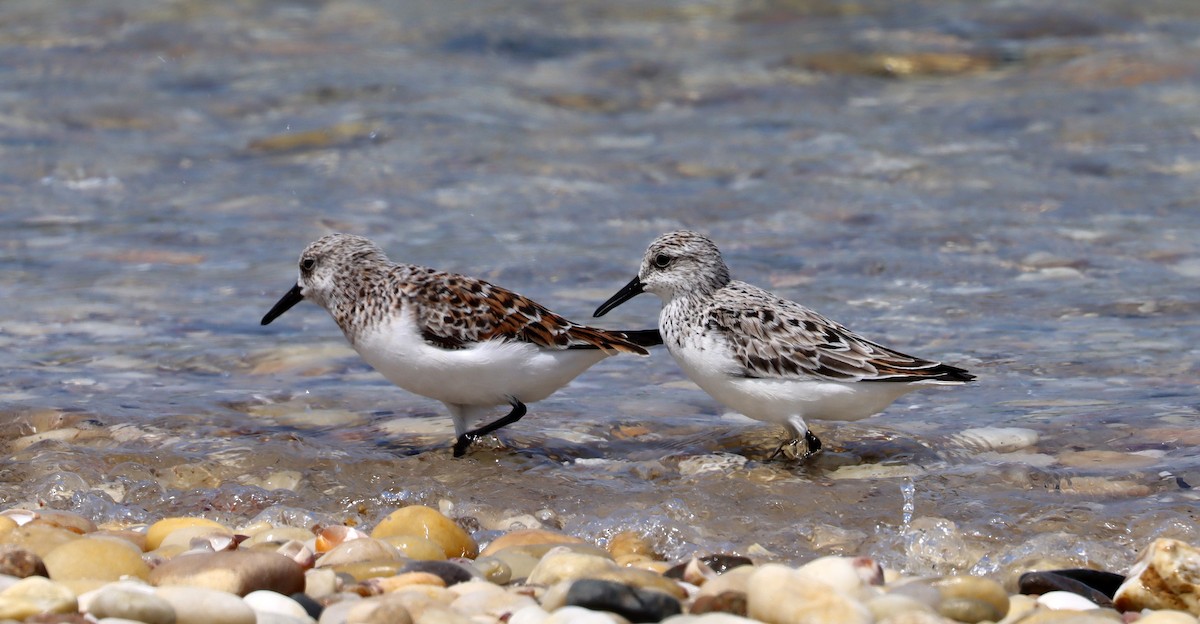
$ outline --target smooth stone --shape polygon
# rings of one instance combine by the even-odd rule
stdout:
[[[35,553],[18,546],[7,544],[0,547],[0,574],[20,578],[24,578],[32,576],[48,576],[43,560]]]
[[[395,547],[378,539],[362,538],[343,542],[322,555],[316,560],[316,567],[338,566],[371,561],[403,561],[404,557]]]
[[[657,556],[653,545],[642,535],[637,531],[625,530],[617,533],[610,538],[607,545],[607,549],[614,559],[623,556],[633,554],[653,557]]]
[[[1000,453],[1008,453],[1033,446],[1039,441],[1039,434],[1034,430],[1026,428],[1008,427],[981,427],[967,429],[951,436],[951,440],[977,451],[994,451]]]
[[[446,582],[438,575],[426,572],[407,572],[392,576],[370,579],[368,586],[382,593],[393,593],[406,590],[418,585],[446,587]]]
[[[195,586],[157,587],[154,595],[168,602],[176,614],[176,624],[256,624],[256,615],[253,609],[238,596],[231,593]]]
[[[146,552],[146,537],[144,533],[132,530],[124,529],[101,529],[87,535],[87,537],[92,538],[114,539],[126,542],[133,546],[140,552]]]
[[[510,548],[498,552],[494,555],[489,555],[488,559],[494,559],[499,561],[508,567],[510,572],[510,581],[524,579],[526,579],[532,571],[540,562],[540,558],[531,555],[514,548]]]
[[[748,617],[772,624],[790,624],[794,622],[836,622],[840,624],[872,624],[873,620],[871,613],[865,606],[827,584],[801,574],[786,566],[778,564],[768,564],[756,567],[748,581]]]
[[[755,624],[756,621],[745,617],[733,614],[721,612],[710,612],[697,615],[685,615],[673,616],[662,621],[662,624]]]
[[[396,575],[406,564],[405,561],[367,561],[334,566],[327,568],[342,576],[347,576],[358,582]]]
[[[580,538],[555,531],[537,528],[539,529],[525,529],[510,531],[494,539],[480,552],[480,556],[488,556],[506,548],[517,546],[574,543],[587,543]]]
[[[446,558],[459,557],[475,558],[478,554],[478,547],[473,538],[452,520],[433,509],[422,505],[413,505],[398,509],[390,514],[379,523],[371,533],[371,537],[378,539],[391,535],[416,535],[425,537],[441,546]]]
[[[33,576],[18,581],[0,592],[0,619],[22,620],[38,614],[59,614],[76,612],[78,608],[77,596],[63,585],[39,576]]]
[[[390,535],[378,539],[393,546],[406,558],[416,560],[446,560],[446,554],[440,545],[424,537],[416,535]]]
[[[307,617],[301,618],[275,613],[262,613],[256,613],[256,624],[314,624],[315,620]]]
[[[1112,597],[1125,578],[1120,575],[1092,570],[1078,569],[1028,572],[1021,575],[1018,581],[1018,587],[1021,594],[1043,594],[1054,591],[1067,591],[1081,596],[1102,607],[1112,607]]]
[[[26,525],[15,528],[0,536],[0,544],[11,544],[27,550],[44,559],[47,554],[56,548],[68,542],[81,539],[79,535],[71,531],[57,527],[42,525]]]
[[[270,527],[254,532],[250,537],[240,544],[238,548],[249,548],[264,545],[280,546],[292,540],[304,542],[313,538],[313,532],[297,527],[282,526],[278,527]]]
[[[546,554],[528,576],[527,583],[537,585],[553,585],[561,581],[595,576],[594,575],[619,569],[612,560],[592,555],[573,552],[562,547],[557,547]]]
[[[286,595],[304,590],[305,583],[304,569],[294,561],[277,553],[255,550],[236,550],[219,552],[182,555],[161,564],[150,573],[149,579],[152,584],[160,586],[173,585],[189,585],[227,592],[241,596],[256,590],[269,590]]]
[[[1181,541],[1167,538],[1156,539],[1140,556],[1113,598],[1114,605],[1118,611],[1139,611],[1145,609],[1168,609],[1184,611],[1200,617],[1200,558],[1200,549]]]
[[[608,551],[589,543],[566,543],[558,544],[550,543],[548,544],[536,544],[518,545],[498,550],[488,555],[500,557],[513,553],[518,553],[540,559],[553,550],[561,552],[572,552],[600,557],[611,560],[612,556]]]
[[[747,615],[747,603],[748,599],[746,593],[738,591],[725,591],[715,594],[710,594],[697,596],[689,608],[689,613],[698,614],[719,612],[743,616]]]
[[[501,559],[489,556],[481,556],[472,561],[472,565],[487,581],[500,585],[504,585],[508,583],[512,580],[513,576],[511,567]]]
[[[400,601],[383,598],[371,598],[353,603],[346,613],[346,624],[413,624],[413,618],[407,609]],[[324,618],[321,623],[325,624]]]
[[[665,618],[682,612],[679,600],[672,596],[656,591],[637,588],[610,581],[587,579],[581,579],[573,582],[566,596],[566,604],[590,609],[617,613],[632,622],[658,622]]]
[[[1138,620],[1138,624],[1197,624],[1200,620],[1185,612],[1174,610],[1158,610],[1144,615]]]
[[[370,601],[377,600],[376,598],[364,599],[358,596],[353,596],[352,598],[328,604],[322,611],[317,624],[347,624],[348,620],[348,616],[352,609],[360,603]]]
[[[550,618],[550,613],[537,604],[524,607],[513,612],[507,621],[507,624],[542,624]]]
[[[928,613],[936,616],[934,609],[929,605],[909,596],[896,593],[890,593],[872,597],[864,603],[878,622],[902,614],[914,612]]]
[[[307,621],[310,617],[306,609],[295,600],[287,596],[272,591],[256,590],[245,595],[242,600],[255,611],[256,615],[260,620],[264,614],[275,614]]]
[[[149,578],[150,569],[134,545],[124,541],[106,538],[84,538],[65,543],[56,548],[44,557],[44,563],[50,578],[59,581],[82,579],[97,579],[114,581],[124,577]]]
[[[303,593],[308,596],[315,599],[320,599],[326,596],[336,593],[339,589],[339,583],[336,571],[328,568],[310,569],[305,572],[305,585]]]
[[[480,573],[472,567],[449,561],[414,561],[408,563],[401,569],[401,573],[422,572],[429,573],[441,578],[446,587],[459,583],[467,582],[482,577]]]
[[[231,530],[218,522],[204,518],[196,517],[173,517],[160,520],[150,525],[146,532],[146,549],[151,550],[158,549],[167,535],[179,529],[187,527],[203,526],[218,530],[223,530],[232,535]]]
[[[143,590],[137,590],[121,584],[115,584],[99,589],[87,603],[87,612],[97,618],[119,618],[138,621],[148,624],[176,624],[176,612],[170,603],[154,594],[152,588],[147,587]]]
[[[728,592],[735,592],[743,594],[748,593],[748,580],[755,570],[755,566],[740,566],[714,578],[709,579],[701,586],[698,596],[713,596]]]
[[[615,614],[603,612],[599,612],[576,606],[566,606],[552,612],[542,624],[625,624],[629,621]]]
[[[42,510],[37,512],[35,517],[25,526],[34,525],[42,525],[62,528],[80,535],[91,533],[97,530],[96,525],[90,520],[72,512],[53,510]]]
[[[1007,593],[999,583],[987,578],[972,576],[949,576],[930,581],[929,585],[938,590],[941,599],[936,611],[945,617],[970,624],[987,620],[995,622],[1003,619],[1009,609],[1009,598]]]
[[[185,549],[191,549],[206,543],[209,550],[226,550],[233,546],[233,531],[224,527],[219,528],[203,525],[181,527],[165,535],[156,550],[175,547],[181,547]]]
[[[471,618],[478,616],[499,619],[531,605],[537,605],[536,601],[530,596],[510,591],[488,582],[478,580],[456,585],[450,590],[459,595],[449,606],[452,610]]]
[[[14,519],[8,516],[0,515],[0,536],[19,526],[18,522]]]
[[[1091,610],[1085,611],[1044,609],[1036,609],[1019,620],[1020,624],[1122,624],[1122,619],[1116,611],[1108,610]]]
[[[1063,591],[1052,591],[1041,595],[1037,599],[1037,603],[1049,609],[1062,610],[1087,610],[1100,608],[1100,606],[1084,597],[1074,593]]]
[[[852,557],[826,556],[811,561],[795,569],[798,573],[828,584],[842,592],[854,592],[867,585],[883,585],[883,571],[881,566],[869,557]]]

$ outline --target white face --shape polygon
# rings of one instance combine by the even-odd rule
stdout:
[[[677,295],[692,292],[708,292],[724,286],[729,280],[729,272],[716,246],[706,237],[695,232],[679,231],[662,235],[648,247],[639,272],[644,291],[656,294],[665,301]]]
[[[298,284],[304,297],[327,308],[338,292],[338,280],[351,275],[356,266],[368,261],[387,262],[386,257],[380,249],[367,239],[359,236],[344,234],[332,234],[316,241],[309,245],[300,256]]]

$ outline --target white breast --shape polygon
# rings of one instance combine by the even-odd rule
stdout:
[[[509,403],[510,397],[527,403],[543,399],[607,356],[601,350],[548,350],[529,343],[513,341],[492,341],[457,350],[447,350],[425,343],[411,314],[402,314],[360,334],[353,345],[363,359],[390,381],[408,391],[447,403],[459,405],[491,406]]]

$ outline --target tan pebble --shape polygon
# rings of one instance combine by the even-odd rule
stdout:
[[[0,536],[19,526],[15,520],[7,516],[0,516]]]
[[[324,527],[317,532],[315,540],[315,551],[318,553],[325,553],[341,545],[346,542],[359,539],[368,538],[368,534],[355,528],[342,525],[333,525],[335,526]]]
[[[698,596],[692,603],[688,610],[689,613],[697,615],[707,613],[726,613],[743,617],[747,611],[747,597],[745,593],[734,591],[725,591],[718,594],[714,594]]]
[[[46,525],[65,529],[81,535],[96,531],[96,525],[91,521],[77,514],[63,511],[49,510],[41,510],[29,524],[36,525]]]
[[[650,542],[638,532],[626,530],[616,533],[608,542],[607,549],[614,559],[627,555],[644,555],[650,557],[657,557],[654,548]]]
[[[487,556],[509,547],[536,544],[540,545],[549,544],[578,543],[587,543],[582,539],[559,532],[538,528],[540,529],[525,529],[508,532],[494,539],[480,552],[480,556]]]
[[[154,550],[159,548],[165,538],[171,533],[182,528],[200,526],[210,527],[216,530],[223,530],[232,535],[232,530],[215,521],[204,518],[194,517],[172,517],[157,521],[148,527],[146,534],[146,550]]]
[[[937,611],[942,615],[962,622],[999,621],[1006,615],[1009,604],[1008,594],[998,582],[987,578],[971,576],[950,576],[933,580],[929,584],[938,591],[942,599]]]
[[[1033,596],[1018,594],[1014,594],[1009,596],[1009,608],[1006,615],[1000,622],[1004,624],[1011,624],[1019,620],[1029,613],[1038,608],[1037,597]]]
[[[359,582],[382,577],[394,576],[405,566],[405,562],[393,560],[376,560],[350,563],[332,566],[328,568],[338,574],[346,575]]]
[[[58,582],[77,596],[79,596],[111,584],[113,581],[102,579],[71,579]]]
[[[495,555],[511,553],[520,553],[540,559],[552,550],[566,551],[595,556],[612,560],[611,555],[605,550],[597,546],[587,543],[565,543],[563,544],[536,544],[518,545],[498,550],[488,554]]]
[[[1144,468],[1158,464],[1162,460],[1158,458],[1129,453],[1103,450],[1087,450],[1083,451],[1069,451],[1058,454],[1058,462],[1064,466],[1081,468],[1128,469],[1137,469]]]
[[[15,528],[0,536],[0,544],[10,544],[18,546],[43,558],[51,551],[61,545],[81,538],[78,534],[61,528],[42,525],[28,525]]]
[[[381,593],[392,593],[407,589],[414,585],[427,585],[441,587],[445,587],[445,581],[440,577],[434,574],[426,572],[409,572],[391,576],[371,579],[370,584],[374,587],[379,589]]]
[[[0,592],[0,620],[23,620],[37,614],[48,613],[72,613],[78,610],[76,595],[63,585],[41,577],[34,576],[19,581]]]
[[[320,600],[337,592],[340,588],[340,584],[336,571],[329,568],[311,569],[305,571],[305,584],[304,593],[313,599]]]
[[[811,561],[797,568],[798,573],[829,584],[839,590],[849,592],[857,590],[866,585],[883,585],[883,571],[881,566],[869,557],[852,557],[826,556]]]
[[[126,576],[147,579],[151,570],[142,559],[141,553],[133,544],[120,540],[105,538],[84,538],[60,545],[43,558],[50,579],[59,580],[94,579],[114,581]]]
[[[481,573],[488,582],[498,585],[502,585],[506,584],[512,580],[512,571],[509,565],[502,560],[495,557],[487,556],[480,556],[472,562],[473,567]]]
[[[1200,617],[1200,549],[1180,540],[1161,538],[1156,540],[1141,554],[1122,585],[1118,588],[1113,601],[1116,608],[1122,611],[1139,611],[1145,609],[1168,609],[1184,611]]]
[[[1119,614],[1111,610],[1103,610],[1099,609],[1084,611],[1041,609],[1036,609],[1019,620],[1019,624],[1121,624],[1122,620]]]
[[[158,546],[158,550],[179,546],[187,549],[226,550],[233,547],[233,531],[224,527],[217,528],[209,526],[198,525],[182,527],[165,535]]]
[[[898,615],[913,612],[921,612],[935,615],[934,610],[928,605],[909,596],[892,593],[873,597],[865,602],[866,606],[877,620],[882,621],[886,618],[893,618]]]
[[[431,540],[419,535],[390,535],[379,539],[397,548],[398,551],[406,557],[416,560],[446,560],[446,555],[441,546]]]
[[[494,555],[490,555],[489,558],[493,558],[507,565],[510,571],[510,580],[526,579],[534,568],[538,565],[540,559],[520,551],[515,548],[500,550]]]
[[[89,538],[118,539],[127,542],[136,548],[140,552],[145,552],[146,548],[146,538],[145,533],[124,529],[101,529],[88,535]]]
[[[530,573],[527,582],[531,584],[546,585],[552,585],[565,580],[572,580],[582,578],[595,578],[597,574],[619,569],[612,560],[591,555],[564,550],[553,549],[544,556],[538,564]]]
[[[176,624],[212,624],[215,620],[227,624],[255,624],[257,620],[255,612],[237,595],[202,587],[157,587],[153,594],[169,603],[176,614]]]
[[[155,561],[166,561],[172,559],[181,554],[190,550],[190,546],[183,544],[173,544],[167,546],[161,547],[148,552],[147,555]]]
[[[396,510],[379,523],[371,533],[371,537],[378,539],[391,535],[418,535],[426,537],[441,546],[446,557],[462,557],[473,558],[478,555],[478,547],[472,537],[453,521],[432,508],[419,505],[413,505]]]
[[[348,608],[345,619],[346,624],[413,624],[413,618],[403,604],[396,600],[381,596],[358,601]]]
[[[316,567],[336,566],[369,561],[399,561],[404,558],[395,547],[380,540],[367,538],[345,541],[317,558]]]
[[[574,580],[564,580],[548,587],[539,598],[540,605],[548,611],[554,611],[565,606],[568,592]]]
[[[455,612],[471,618],[486,617],[490,621],[495,621],[520,609],[537,603],[532,597],[518,593],[506,591],[497,585],[481,581],[472,581],[455,585],[451,589],[459,596],[449,607]]]
[[[159,565],[152,570],[149,577],[151,584],[158,586],[183,585],[208,588],[241,596],[256,590],[270,590],[286,595],[302,591],[305,584],[303,568],[291,559],[275,553],[258,550],[235,550],[194,554],[176,557]]]
[[[755,570],[755,566],[741,566],[727,571],[723,574],[708,580],[701,588],[698,596],[715,595],[730,591],[745,594],[748,590],[748,580]]]
[[[1161,610],[1151,612],[1137,620],[1138,624],[1197,624],[1198,620],[1190,614],[1182,611],[1174,610]]]
[[[269,527],[251,533],[247,539],[238,546],[242,548],[249,548],[264,545],[278,546],[292,540],[304,542],[314,537],[313,532],[297,527],[284,527]]]
[[[767,564],[756,568],[748,580],[748,616],[770,624],[789,624],[795,622],[836,622],[840,624],[871,624],[874,618],[866,607],[829,585],[805,576],[786,566],[778,564]]]
[[[669,570],[675,566],[670,563],[665,561],[653,560],[635,560],[621,566],[630,568],[646,570],[660,575],[664,574]]]

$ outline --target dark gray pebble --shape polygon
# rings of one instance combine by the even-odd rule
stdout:
[[[617,582],[591,579],[580,579],[571,584],[566,597],[566,604],[583,607],[589,609],[616,613],[635,623],[648,622],[658,622],[668,617],[681,613],[681,606],[678,600],[662,592],[631,587]]]

